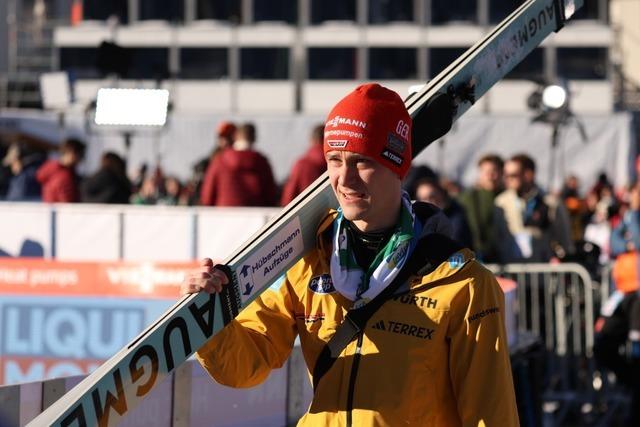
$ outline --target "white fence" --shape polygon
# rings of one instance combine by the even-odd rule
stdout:
[[[118,426],[125,427],[195,427],[206,426],[229,427],[280,427],[293,424],[304,414],[312,396],[300,350],[296,348],[286,365],[272,372],[268,379],[259,386],[248,389],[235,389],[219,385],[213,381],[197,362],[189,361],[178,368],[152,391],[139,406],[132,411]],[[24,426],[82,380],[84,377],[68,377],[32,383],[0,387],[0,427]]]
[[[206,257],[222,260],[266,223],[271,216],[278,212],[278,208],[195,208],[166,206],[100,205],[80,204],[0,203],[0,255],[15,257],[24,256],[37,256],[67,261],[185,261]]]

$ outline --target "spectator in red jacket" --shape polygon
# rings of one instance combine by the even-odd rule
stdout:
[[[310,141],[310,146],[307,151],[301,158],[297,160],[292,169],[288,179],[283,188],[281,199],[281,205],[284,206],[290,202],[321,175],[327,170],[327,167],[323,152],[323,147],[324,125],[317,125],[312,131]]]
[[[222,150],[213,160],[205,176],[201,193],[201,204],[211,206],[273,206],[276,201],[276,187],[271,167],[267,159],[261,154],[252,148],[255,142],[255,128],[253,124],[244,124],[237,128],[233,147]]]
[[[79,183],[79,178],[76,172],[76,167],[84,157],[86,146],[82,141],[75,139],[68,139],[62,143],[60,150],[60,155],[58,160],[49,160],[42,165],[37,171],[36,176],[42,187],[42,201],[52,203],[66,202],[67,203],[80,201]]]
[[[221,121],[216,130],[216,136],[215,145],[209,157],[201,160],[194,165],[194,189],[197,198],[201,198],[205,194],[210,194],[212,189],[208,187],[213,181],[213,176],[215,169],[213,168],[214,158],[224,150],[232,146],[237,128],[234,123],[227,121]],[[198,171],[203,163],[204,167],[204,173],[200,175]]]

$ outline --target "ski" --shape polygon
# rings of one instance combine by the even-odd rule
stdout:
[[[337,207],[337,203],[325,173],[244,244],[225,260],[224,264],[233,279],[220,295],[200,293],[185,296],[130,343],[32,421],[28,426],[114,426],[122,419],[159,383],[221,329],[315,245],[316,226],[329,208]],[[413,136],[413,153],[414,157],[432,142],[446,134],[454,122],[478,99],[510,71],[550,33],[558,30],[583,4],[583,0],[528,0],[420,90],[406,99],[405,103],[414,121]]]

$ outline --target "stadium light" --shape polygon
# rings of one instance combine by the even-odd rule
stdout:
[[[529,108],[538,114],[536,121],[554,122],[563,121],[570,112],[569,108],[570,100],[570,93],[565,83],[555,83],[551,84],[541,84],[529,97],[527,101]]]
[[[136,89],[102,88],[98,90],[95,118],[95,124],[100,125],[143,126],[162,126],[166,124],[169,102],[169,91],[164,89]]]
[[[580,134],[582,141],[586,143],[588,138],[583,123],[575,116],[570,107],[570,94],[567,84],[563,79],[555,83],[539,82],[538,88],[528,97],[527,102],[530,109],[536,114],[531,121],[536,122],[541,122],[550,125],[552,130],[550,143],[551,145],[549,165],[549,171],[548,186],[553,186],[557,166],[561,169],[558,175],[563,179],[565,174],[563,169],[564,165],[556,163],[556,151],[560,143],[560,131],[572,123],[576,125]]]
[[[543,88],[541,100],[543,108],[550,110],[555,110],[559,109],[563,107],[567,104],[568,98],[568,94],[567,90],[563,87],[559,85],[550,85]]]

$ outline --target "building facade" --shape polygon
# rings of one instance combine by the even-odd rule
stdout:
[[[164,2],[149,0],[123,0],[108,2],[84,0],[83,20],[78,25],[58,26],[53,34],[56,68],[68,71],[73,83],[77,102],[89,103],[100,86],[168,87],[171,91],[174,111],[232,113],[317,113],[325,111],[336,99],[360,81],[381,81],[405,96],[408,86],[430,80],[520,4],[518,0],[479,0],[468,2],[453,2],[444,0],[175,0]],[[608,25],[607,1],[587,0],[585,7],[574,20],[560,32],[551,36],[474,107],[474,111],[489,113],[518,113],[527,111],[526,100],[539,81],[567,80],[573,95],[573,107],[576,112],[607,113],[614,106],[610,60],[614,32]],[[121,48],[115,56],[100,46],[105,40]]]

